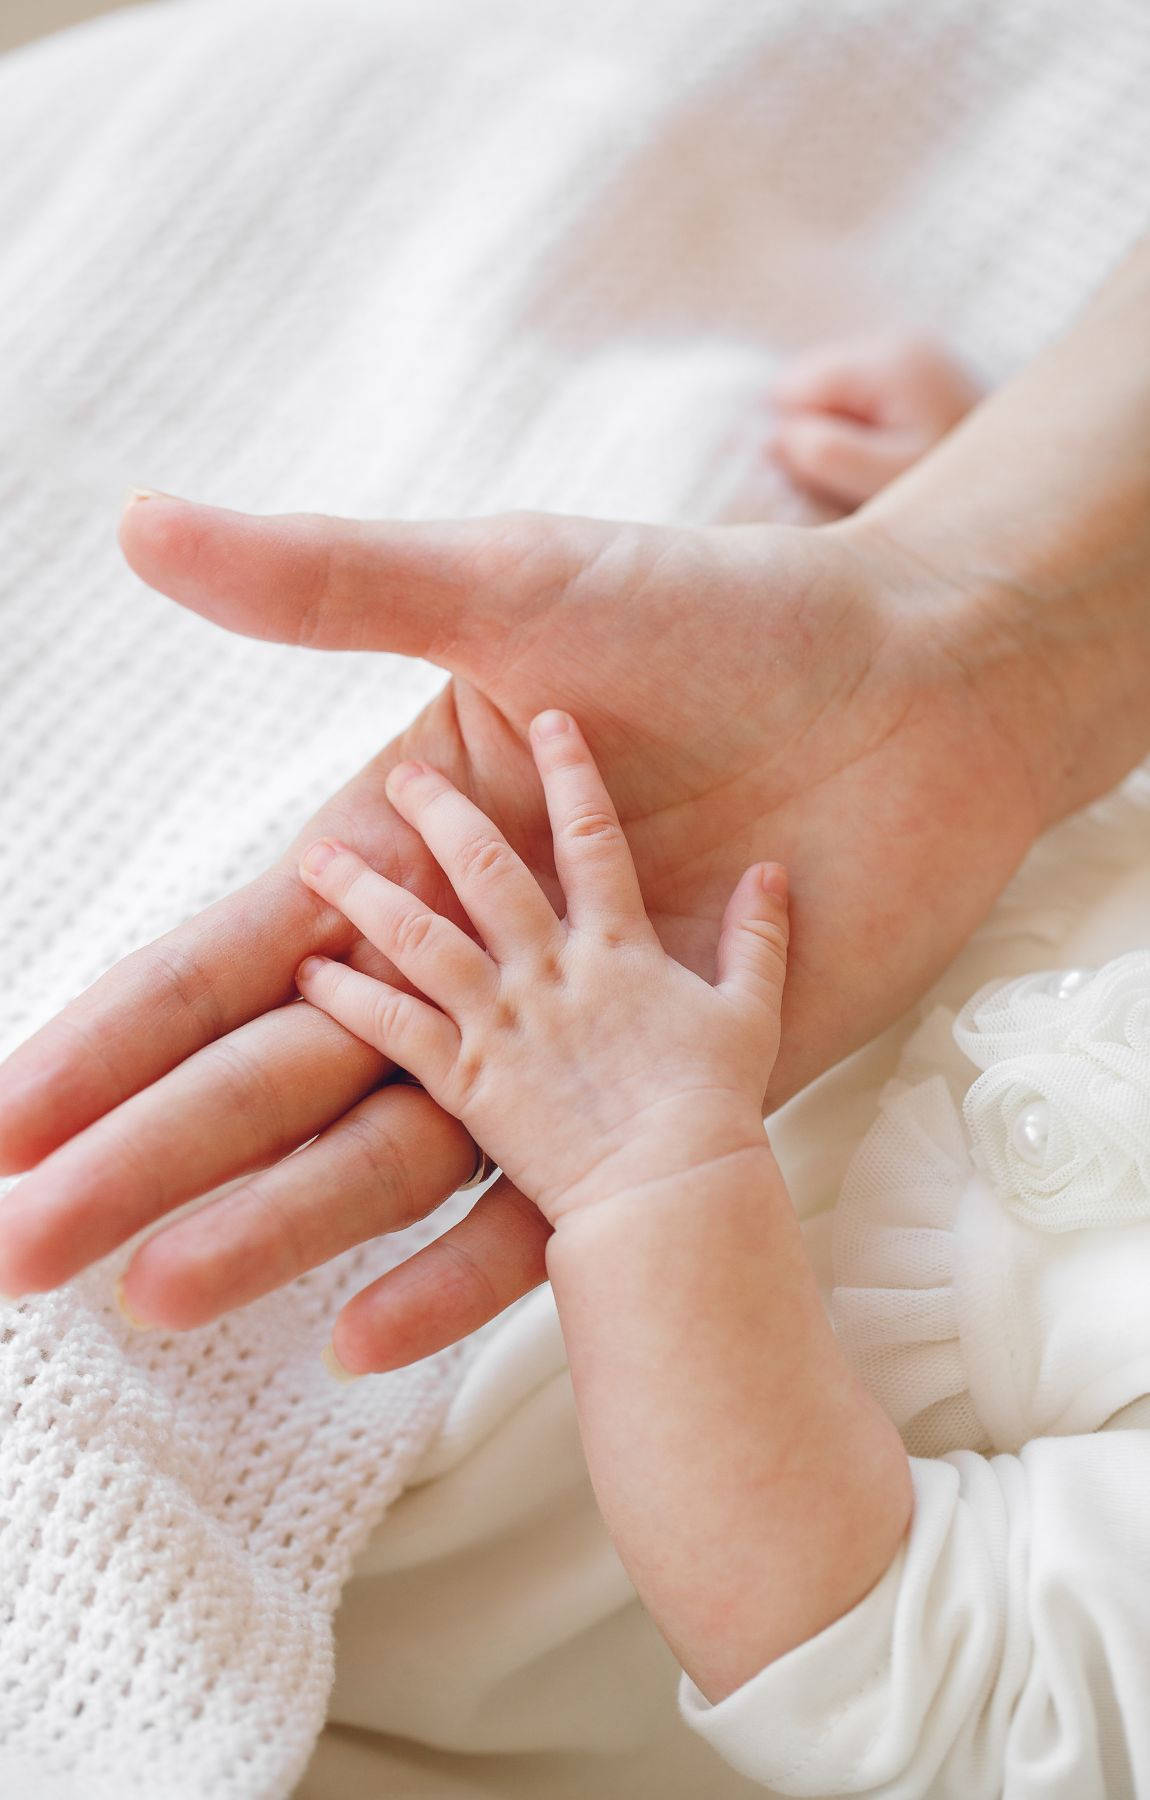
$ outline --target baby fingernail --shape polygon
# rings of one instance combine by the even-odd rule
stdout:
[[[784,866],[777,864],[760,865],[759,876],[761,888],[765,894],[779,900],[786,899],[788,888],[787,874]]]
[[[427,766],[421,762],[408,760],[397,765],[389,772],[385,785],[389,792],[399,792],[411,780],[417,776],[429,772]]]
[[[302,860],[301,867],[306,872],[317,875],[330,863],[338,853],[335,845],[327,840],[322,840],[309,848]]]
[[[342,1383],[346,1383],[361,1379],[359,1375],[345,1368],[336,1355],[333,1347],[330,1343],[325,1345],[321,1353],[321,1359],[325,1367],[333,1378]]]
[[[115,1282],[114,1291],[115,1304],[127,1323],[137,1330],[147,1330],[154,1329],[151,1325],[138,1317],[132,1312],[124,1293],[124,1278],[122,1277]]]
[[[321,970],[327,959],[313,955],[304,959],[299,966],[297,972],[297,982],[313,977]]]
[[[533,722],[533,729],[537,737],[546,739],[560,735],[567,731],[569,723],[568,715],[560,710],[551,709],[539,714]]]

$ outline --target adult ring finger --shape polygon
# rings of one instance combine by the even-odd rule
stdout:
[[[457,1191],[466,1191],[482,1185],[496,1170],[497,1166],[493,1159],[479,1146],[475,1143],[476,1163],[468,1179],[460,1184]],[[393,1078],[394,1083],[416,1087],[423,1086],[415,1077],[405,1070],[397,1069]]]

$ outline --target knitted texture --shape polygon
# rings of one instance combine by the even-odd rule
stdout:
[[[0,67],[0,559],[3,902],[0,1049],[8,1049],[127,952],[259,872],[317,804],[416,712],[441,677],[388,656],[318,654],[233,639],[139,588],[117,559],[111,523],[131,480],[241,507],[415,516],[539,506],[653,518],[717,518],[756,467],[756,404],[780,347],[893,318],[932,325],[991,378],[1005,373],[1064,323],[1144,224],[1150,24],[1142,5],[902,0],[647,0],[647,4],[393,0],[185,0],[126,13],[11,56]],[[436,1432],[467,1351],[344,1389],[327,1380],[317,1352],[342,1300],[457,1216],[459,1199],[417,1228],[357,1250],[215,1325],[180,1335],[132,1335],[109,1301],[130,1246],[59,1291],[0,1309],[0,1792],[65,1800],[266,1800],[289,1793],[321,1724],[331,1676],[331,1614],[353,1556]]]

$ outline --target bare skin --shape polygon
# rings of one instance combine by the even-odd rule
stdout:
[[[897,1431],[845,1360],[824,1308],[798,1220],[761,1125],[762,1100],[778,1050],[789,933],[785,870],[757,863],[737,881],[720,925],[713,985],[668,957],[648,919],[619,818],[575,721],[554,708],[533,719],[528,736],[546,799],[563,917],[495,826],[436,770],[415,762],[393,768],[387,794],[445,871],[478,941],[331,839],[310,847],[299,875],[406,976],[411,992],[326,958],[308,957],[296,975],[304,998],[416,1075],[446,1112],[461,1119],[553,1228],[547,1255],[592,1483],[619,1556],[680,1663],[714,1701],[851,1609],[891,1564],[914,1508],[909,1462]]]
[[[432,656],[454,677],[421,718],[315,817],[268,875],[118,967],[11,1058],[0,1075],[0,1158],[7,1169],[35,1168],[0,1215],[0,1286],[12,1293],[53,1287],[185,1199],[246,1175],[235,1191],[152,1238],[135,1254],[124,1289],[140,1318],[177,1327],[201,1323],[355,1243],[430,1210],[473,1166],[469,1136],[424,1096],[384,1086],[382,1057],[291,999],[294,968],[312,950],[388,974],[378,955],[299,881],[297,851],[318,835],[338,836],[450,917],[459,917],[443,875],[387,801],[387,770],[412,755],[443,769],[496,820],[554,899],[550,844],[523,737],[531,715],[546,704],[575,711],[618,802],[650,915],[668,952],[709,976],[723,907],[737,874],[758,856],[787,863],[795,897],[783,1050],[766,1099],[772,1106],[898,1015],[953,957],[1042,827],[1109,786],[1150,747],[1144,692],[1150,652],[1145,583],[1150,564],[1150,362],[1145,340],[1150,269],[1143,251],[1111,283],[1081,324],[867,507],[829,528],[678,530],[536,516],[412,527],[301,518],[262,521],[158,497],[129,508],[121,537],[130,562],[151,583],[229,628],[316,645],[385,648]],[[394,1367],[471,1329],[544,1276],[548,1221],[504,1180],[451,1233],[351,1301],[336,1326],[336,1350],[355,1368]]]
[[[769,396],[776,413],[769,451],[795,483],[845,513],[866,502],[925,455],[982,399],[982,390],[971,374],[930,340],[895,334],[820,347],[798,357],[783,370]]]

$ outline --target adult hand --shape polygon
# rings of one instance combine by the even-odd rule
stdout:
[[[898,1016],[955,954],[1043,825],[1112,784],[1150,745],[1145,693],[1150,663],[1150,356],[1144,354],[1150,255],[1138,253],[1071,336],[967,420],[932,455],[849,521],[816,530],[759,527],[689,530],[529,516],[425,526],[360,525],[311,517],[261,520],[155,497],[130,508],[122,533],[128,559],[147,581],[231,629],[322,647],[381,648],[431,657],[453,678],[414,724],[329,803],[263,878],[119,965],[12,1057],[0,1073],[0,1167],[38,1167],[0,1210],[0,1288],[13,1292],[54,1287],[184,1201],[246,1176],[234,1191],[150,1238],[135,1255],[124,1286],[132,1309],[150,1323],[197,1325],[363,1240],[421,1217],[470,1172],[471,1142],[416,1089],[383,1087],[381,1059],[292,995],[294,968],[313,949],[394,976],[297,879],[297,854],[315,836],[334,836],[456,918],[444,879],[385,801],[384,778],[396,759],[416,757],[440,767],[493,817],[554,895],[545,812],[522,736],[533,713],[557,704],[580,720],[629,835],[649,912],[672,955],[709,975],[722,908],[740,871],[757,859],[786,862],[793,891],[792,961],[772,1105]],[[544,1277],[545,1223],[530,1203],[501,1180],[452,1231],[348,1303],[335,1334],[339,1358],[356,1371],[398,1365],[466,1333]]]
[[[776,1101],[895,1017],[961,944],[1029,843],[1040,821],[1023,763],[949,659],[922,593],[893,558],[839,530],[671,530],[530,515],[439,526],[384,526],[306,517],[260,520],[158,497],[131,506],[122,529],[127,558],[146,580],[228,628],[320,647],[383,648],[432,657],[454,677],[416,722],[322,810],[268,875],[119,965],[9,1060],[0,1089],[0,1146],[9,1169],[44,1160],[0,1212],[0,1287],[12,1292],[55,1286],[185,1200],[246,1173],[241,1187],[151,1238],[137,1253],[124,1285],[130,1308],[144,1321],[187,1327],[243,1303],[357,1242],[422,1216],[470,1172],[471,1143],[416,1090],[383,1087],[381,1060],[293,995],[294,968],[313,949],[376,969],[380,959],[297,880],[299,847],[334,834],[447,913],[456,909],[440,872],[387,802],[382,784],[393,761],[415,756],[442,769],[496,819],[554,895],[549,829],[523,733],[532,714],[554,703],[577,716],[603,768],[633,848],[648,906],[669,952],[709,974],[722,910],[741,869],[760,856],[787,862],[795,896],[793,964]],[[404,1360],[469,1329],[543,1277],[546,1224],[504,1181],[444,1238],[353,1302],[340,1327],[340,1356],[354,1369]]]

